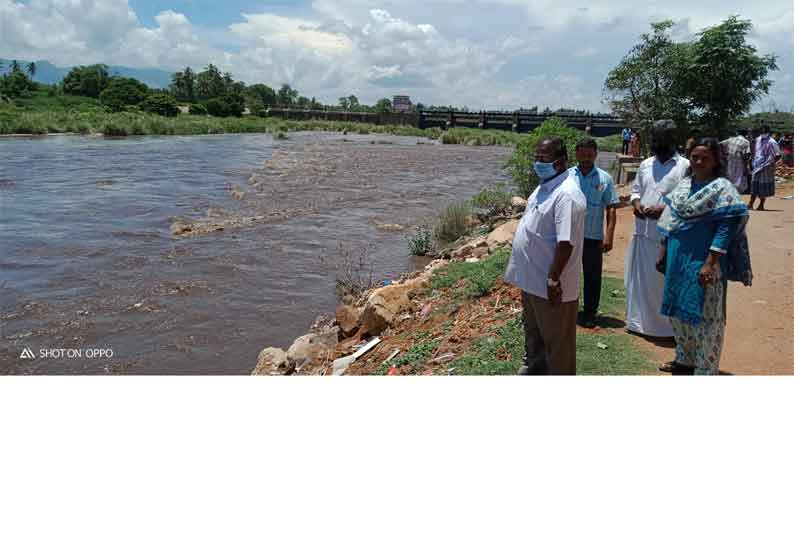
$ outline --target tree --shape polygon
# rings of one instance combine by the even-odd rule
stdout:
[[[338,101],[339,101],[339,106],[340,106],[342,110],[347,111],[349,110],[349,101],[347,97],[340,97]]]
[[[138,105],[145,100],[149,92],[149,88],[143,83],[133,78],[119,77],[113,77],[105,88],[100,94],[99,98],[102,104],[114,111],[121,111],[127,106]]]
[[[207,113],[212,116],[219,117],[227,117],[230,115],[229,106],[227,102],[221,98],[212,98],[207,100],[205,104]]]
[[[287,84],[283,84],[279,90],[277,94],[277,102],[280,107],[288,108],[293,106],[297,100],[300,93]]]
[[[246,94],[249,99],[249,108],[254,109],[251,104],[256,104],[263,108],[274,106],[277,102],[277,96],[275,91],[267,85],[259,83],[249,86],[246,90]]]
[[[634,46],[615,68],[608,73],[604,89],[613,111],[631,124],[640,126],[647,130],[653,121],[664,118],[671,118],[685,126],[688,119],[688,105],[680,75],[687,70],[687,57],[689,53],[690,45],[685,43],[674,43],[670,35],[670,31],[674,24],[671,20],[656,23],[652,23],[652,33],[642,34],[640,43]]]
[[[20,69],[16,69],[5,75],[0,78],[0,94],[12,98],[19,98],[27,95],[30,91],[35,90],[36,84]]]
[[[387,98],[382,98],[376,103],[375,107],[375,111],[379,113],[387,113],[392,112],[392,105],[391,101]]]
[[[219,69],[210,63],[205,70],[199,73],[196,77],[196,97],[200,100],[204,100],[212,98],[217,98],[223,96],[226,92],[227,85]]]
[[[141,109],[147,112],[169,117],[176,117],[179,113],[179,109],[176,100],[170,95],[163,92],[157,92],[149,95],[141,104]]]
[[[767,76],[769,72],[778,69],[775,55],[758,55],[756,48],[746,42],[746,37],[753,27],[749,20],[740,20],[734,15],[718,25],[705,29],[691,48],[689,60],[690,66],[683,76],[689,103],[693,106],[695,119],[716,135],[724,135],[730,125],[739,117],[747,113],[754,102],[768,93],[771,83]]]
[[[359,109],[360,108],[360,104],[358,99],[355,95],[351,95],[347,97],[348,107],[350,111],[355,111]]]
[[[196,97],[196,76],[190,67],[186,67],[184,71],[174,73],[172,76],[172,82],[169,88],[171,92],[177,100],[183,101],[191,103],[195,101]]]
[[[20,63],[16,60],[12,60],[12,61],[9,67],[11,73],[21,71]]]
[[[35,62],[29,62],[27,66],[27,70],[29,74],[32,80],[35,76],[37,68]]]
[[[105,64],[95,64],[97,65],[75,67],[70,70],[63,81],[63,88],[65,93],[90,97],[97,98],[107,85],[109,81],[108,68]]]

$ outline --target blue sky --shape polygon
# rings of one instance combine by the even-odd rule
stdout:
[[[532,105],[606,110],[601,91],[605,75],[649,27],[649,22],[671,17],[676,23],[675,32],[682,40],[734,13],[754,21],[753,43],[763,52],[778,53],[781,70],[774,74],[773,94],[756,105],[755,109],[794,108],[794,4],[789,0],[770,0],[759,6],[743,0],[702,0],[697,3],[680,0],[642,6],[634,0],[615,0],[600,3],[581,0],[350,0],[270,1],[236,0],[228,2],[197,0],[0,0],[0,57],[50,61],[61,66],[95,62],[173,70],[189,65],[198,69],[211,61],[248,83],[263,82],[275,86],[288,82],[306,95],[330,102],[353,92],[365,103],[403,92],[424,103],[466,105],[475,108],[513,108]]]

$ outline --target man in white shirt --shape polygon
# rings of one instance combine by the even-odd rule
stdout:
[[[572,375],[576,373],[576,321],[578,306],[579,284],[587,203],[576,178],[568,170],[565,142],[558,138],[542,140],[536,147],[534,169],[541,182],[528,200],[527,207],[515,235],[511,257],[505,275],[505,281],[522,289],[525,342],[525,355],[519,375],[553,374]]]
[[[625,271],[625,280],[627,299],[627,327],[629,331],[651,337],[664,338],[674,337],[670,319],[661,314],[661,303],[664,286],[664,276],[655,269],[662,236],[657,229],[657,222],[665,206],[662,198],[676,186],[688,168],[690,162],[675,151],[675,136],[676,126],[672,120],[662,120],[654,123],[651,135],[651,150],[653,155],[641,163],[632,187],[630,198],[635,217],[635,232],[626,256]]]

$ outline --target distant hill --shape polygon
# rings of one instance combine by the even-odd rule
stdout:
[[[151,87],[156,88],[166,88],[171,82],[171,72],[157,69],[147,69],[133,68],[121,66],[109,66],[109,71],[111,75],[118,75],[126,77],[132,77],[141,81]],[[46,84],[53,84],[61,82],[68,72],[70,71],[71,67],[59,67],[45,60],[36,61],[36,73],[34,81]],[[8,73],[11,59],[0,59],[3,67],[0,70],[0,74]],[[28,61],[18,60],[25,68]]]

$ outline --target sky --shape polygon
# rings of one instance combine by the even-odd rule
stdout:
[[[336,104],[338,97],[354,94],[365,104],[396,94],[409,94],[415,103],[464,106],[474,109],[514,109],[520,107],[571,107],[608,112],[601,92],[606,75],[649,28],[650,23],[668,18],[675,21],[674,36],[685,40],[734,13],[755,23],[750,40],[761,52],[777,54],[780,70],[771,74],[775,82],[771,93],[754,106],[754,110],[794,110],[794,4],[791,0],[743,1],[729,0],[671,1],[648,6],[634,0],[591,2],[584,0],[362,0],[266,1],[244,0],[0,0],[0,58],[47,60],[59,66],[99,63],[174,71],[189,66],[199,69],[211,62],[249,84],[260,82],[276,87],[287,82],[306,96]]]

